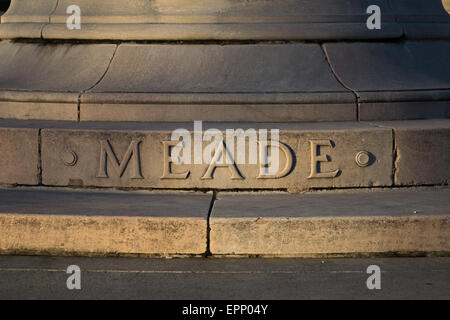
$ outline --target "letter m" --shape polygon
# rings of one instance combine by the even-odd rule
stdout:
[[[119,177],[122,177],[130,161],[132,162],[133,169],[131,179],[143,179],[141,172],[140,159],[139,146],[141,141],[133,139],[130,144],[121,162],[117,157],[109,141],[107,140],[100,140],[100,159],[98,172],[96,178],[109,178],[107,167],[109,162],[110,163]],[[108,159],[110,160],[108,163]]]

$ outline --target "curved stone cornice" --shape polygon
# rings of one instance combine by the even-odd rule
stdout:
[[[450,17],[444,9],[441,0],[350,0],[346,1],[338,0],[181,0],[95,0],[13,0],[10,8],[2,18],[0,28],[0,38],[7,39],[18,38],[70,39],[93,40],[269,40],[349,40],[399,38],[404,37],[414,39],[437,38],[445,39],[450,37]],[[379,5],[382,11],[382,30],[368,30],[366,26],[367,15],[366,10],[369,5]],[[69,30],[66,26],[67,15],[66,10],[69,5],[78,5],[82,12],[82,30]]]

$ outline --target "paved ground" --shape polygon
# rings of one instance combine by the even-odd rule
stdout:
[[[168,259],[105,258],[35,257],[9,256],[0,256],[0,299],[236,299],[370,299],[450,299],[450,258],[385,258],[361,259]],[[369,276],[366,272],[369,265],[378,265],[381,269],[381,290],[367,290],[366,281]],[[78,265],[81,270],[81,290],[68,290],[66,284],[67,278],[71,275],[66,273],[68,265]]]

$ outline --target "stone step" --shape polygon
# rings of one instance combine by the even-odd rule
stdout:
[[[450,34],[450,18],[444,9],[441,0],[375,0],[371,1],[351,0],[346,1],[334,0],[299,1],[291,0],[254,1],[201,0],[193,2],[186,0],[156,0],[150,2],[146,0],[97,0],[94,7],[89,0],[12,0],[11,7],[2,18],[0,28],[0,38],[74,39],[103,40],[348,40],[371,39],[401,39],[448,38]],[[370,5],[378,5],[381,11],[382,29],[369,30],[366,25],[368,17],[367,10]],[[81,29],[69,29],[66,24],[69,17],[68,8],[73,5],[79,6],[81,18]]]
[[[197,44],[184,45],[176,44],[49,44],[0,41],[0,118],[13,119],[104,121],[183,122],[197,120],[219,122],[298,122],[325,121],[375,121],[450,118],[450,66],[447,62],[450,49],[450,41],[409,41],[398,43],[377,42],[351,43],[241,44],[237,45]]]
[[[413,255],[434,254],[445,255],[450,252],[450,209],[448,202],[450,191],[448,187],[435,188],[420,188],[351,190],[338,192],[318,192],[296,195],[281,193],[260,194],[213,193],[110,192],[94,190],[88,192],[59,190],[46,188],[28,188],[0,189],[0,254],[96,255],[203,256],[245,256],[254,255],[284,257],[352,256],[377,254]]]
[[[6,185],[42,185],[46,186],[163,189],[248,190],[287,190],[293,193],[313,189],[439,185],[447,185],[450,179],[450,119],[378,122],[270,123],[159,123],[32,121],[0,120],[0,183]]]
[[[211,194],[187,193],[170,194],[166,193],[140,193],[100,192],[91,190],[87,192],[29,189],[0,189],[0,253],[32,253],[41,255],[50,254],[102,255],[107,254],[140,254],[163,255],[171,254],[200,255],[205,253],[206,243],[207,218],[212,196]]]
[[[220,255],[313,256],[323,254],[335,254],[388,253],[393,254],[427,252],[448,253],[450,248],[450,208],[449,204],[450,188],[380,190],[372,191],[321,192],[301,195],[272,194],[248,195],[219,193],[215,202],[210,220],[210,248],[212,254]]]

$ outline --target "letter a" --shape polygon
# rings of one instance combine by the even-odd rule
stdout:
[[[379,266],[375,265],[372,265],[367,268],[367,274],[371,274],[373,275],[369,276],[366,282],[367,288],[370,290],[376,289],[380,290],[381,288],[381,271]]]
[[[75,5],[70,5],[69,7],[68,5],[66,12],[67,14],[71,14],[68,18],[66,22],[66,25],[69,30],[73,30],[75,29],[80,30],[81,28],[81,10],[79,6]]]
[[[373,30],[375,29],[380,30],[381,28],[381,10],[379,6],[375,5],[372,5],[367,8],[366,14],[372,14],[367,20],[366,26],[367,25],[368,30]]]
[[[66,274],[71,274],[73,275],[69,276],[66,282],[66,285],[69,290],[75,290],[73,289],[81,290],[81,271],[79,267],[80,266],[72,265],[67,268]]]

